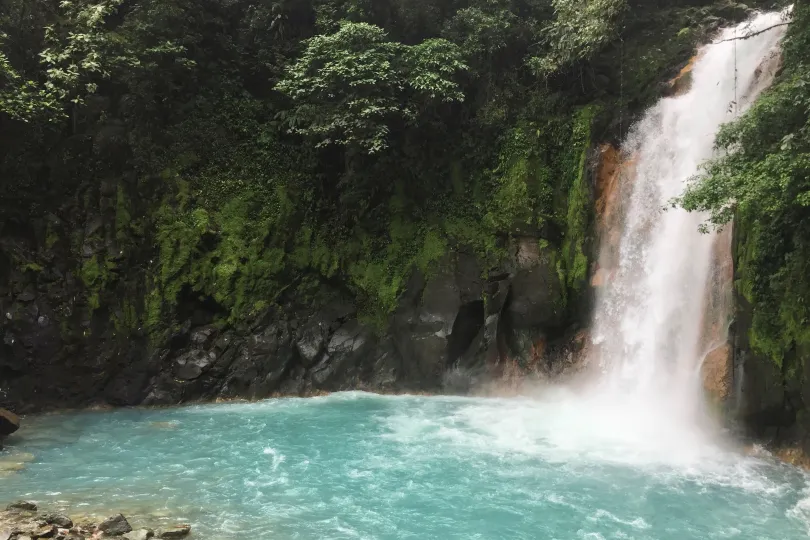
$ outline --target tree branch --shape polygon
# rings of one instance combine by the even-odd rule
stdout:
[[[772,29],[783,26],[789,25],[793,21],[786,21],[788,22],[779,23],[771,26],[759,31],[743,36],[725,39],[714,42],[711,44],[717,44],[730,41],[751,39],[751,38],[764,33]]]

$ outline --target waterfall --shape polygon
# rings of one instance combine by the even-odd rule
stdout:
[[[622,146],[622,167],[618,184],[620,205],[616,231],[604,235],[600,257],[600,283],[594,322],[592,359],[598,361],[602,372],[600,389],[647,411],[654,411],[659,422],[692,424],[703,400],[700,379],[701,361],[710,348],[725,340],[730,302],[724,300],[730,287],[730,234],[702,234],[698,228],[707,216],[670,207],[670,201],[682,193],[687,181],[698,173],[700,165],[713,156],[714,140],[720,126],[742,113],[771,81],[779,61],[778,46],[785,27],[768,28],[781,22],[787,13],[758,14],[737,27],[727,29],[699,51],[692,68],[690,89],[681,95],[665,98],[645,113]]]

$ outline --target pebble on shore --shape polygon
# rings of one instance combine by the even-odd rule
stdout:
[[[134,530],[122,513],[112,516],[98,524],[78,522],[63,514],[53,512],[41,513],[35,503],[21,500],[9,504],[4,511],[0,511],[0,540],[36,540],[41,539],[64,540],[98,540],[104,538],[118,538],[124,540],[147,540],[151,538],[168,539],[181,539],[187,537],[192,530],[188,524],[182,524],[157,530],[142,528]]]

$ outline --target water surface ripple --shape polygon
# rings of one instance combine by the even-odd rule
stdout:
[[[29,418],[6,452],[26,452],[35,455],[23,471],[0,478],[0,502],[22,497],[97,515],[120,510],[137,521],[183,520],[192,523],[198,539],[438,538],[491,539],[604,539],[673,540],[733,538],[790,540],[807,538],[810,503],[807,475],[766,457],[749,457],[708,442],[680,446],[660,435],[662,421],[632,414],[632,403],[621,418],[583,396],[571,396],[562,391],[539,400],[435,397],[383,396],[353,392],[308,399],[276,399],[256,403],[208,405],[169,409],[68,413]]]

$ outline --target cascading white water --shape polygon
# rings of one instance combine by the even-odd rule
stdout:
[[[703,338],[706,300],[716,234],[700,234],[699,226],[706,216],[668,207],[671,200],[682,193],[687,181],[699,171],[699,166],[713,155],[714,140],[720,126],[747,108],[771,80],[784,27],[776,26],[787,14],[760,14],[735,28],[728,29],[700,51],[693,69],[691,89],[683,95],[663,99],[633,128],[623,147],[625,158],[632,163],[622,180],[627,198],[622,203],[621,239],[613,268],[606,268],[607,279],[596,305],[594,334],[595,352],[604,372],[600,389],[651,413],[660,422],[675,426],[694,425],[694,415],[701,402],[699,369],[705,346]]]

